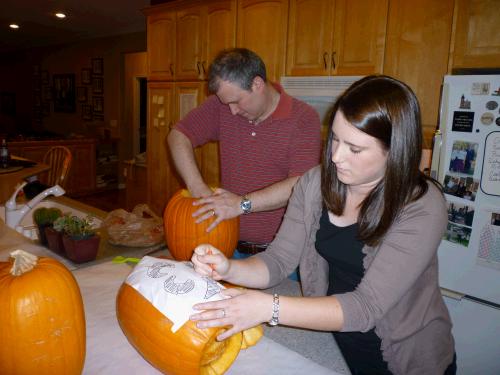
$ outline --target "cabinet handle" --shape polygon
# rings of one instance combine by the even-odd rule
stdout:
[[[324,64],[324,69],[326,70],[328,67],[327,58],[328,60],[328,52],[324,52],[323,56]]]
[[[206,61],[202,61],[201,64],[203,72],[203,74],[207,74],[206,73],[205,65]]]
[[[332,55],[331,64],[334,70],[336,69],[335,57],[336,53],[335,51],[331,53],[333,54]]]
[[[174,73],[173,68],[173,64],[172,62],[169,66],[170,73],[173,77]]]
[[[200,63],[201,62],[197,61],[197,67],[198,75],[202,74],[201,73],[200,67]]]

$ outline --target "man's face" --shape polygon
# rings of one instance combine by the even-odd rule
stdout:
[[[216,95],[222,103],[228,105],[233,115],[238,115],[250,121],[256,120],[264,114],[265,110],[265,105],[263,91],[264,82],[258,82],[259,78],[255,78],[250,91],[242,89],[238,84],[227,81],[221,81]]]

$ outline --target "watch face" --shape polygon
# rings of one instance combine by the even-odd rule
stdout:
[[[251,201],[247,199],[246,200],[242,200],[240,204],[241,207],[244,212],[245,213],[249,213],[251,209]]]

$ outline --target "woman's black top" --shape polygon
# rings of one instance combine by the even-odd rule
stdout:
[[[361,250],[365,244],[357,239],[358,227],[357,223],[344,227],[339,227],[331,223],[328,216],[328,212],[324,207],[320,221],[320,227],[317,232],[315,245],[318,252],[329,263],[329,280],[328,295],[339,294],[354,291],[364,275],[363,261],[364,255]],[[387,362],[383,361],[381,350],[381,341],[373,329],[365,333],[359,332],[333,332],[336,341],[353,375],[370,374],[391,374],[387,367]]]

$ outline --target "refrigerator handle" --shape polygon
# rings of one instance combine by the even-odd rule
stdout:
[[[440,172],[440,159],[442,144],[442,135],[441,130],[437,129],[434,134],[433,141],[433,146],[431,166],[431,171],[430,176],[435,179],[435,180],[440,181],[439,170]]]

